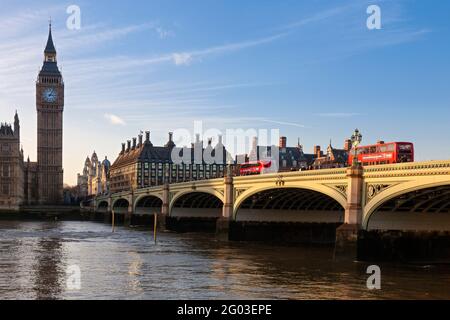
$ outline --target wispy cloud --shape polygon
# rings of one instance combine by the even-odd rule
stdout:
[[[118,116],[113,114],[104,114],[105,118],[112,124],[115,125],[119,125],[124,126],[126,124],[124,120]]]
[[[300,128],[304,128],[306,127],[305,125],[296,123],[283,121],[272,120],[266,119],[256,118],[252,120],[255,120],[263,122],[270,123],[287,126],[291,126]]]
[[[187,53],[174,53],[173,56],[174,63],[177,65],[190,65],[192,61],[193,58],[191,54]]]
[[[224,45],[214,46],[198,50],[189,51],[177,54],[178,58],[182,57],[181,62],[188,61],[190,64],[196,58],[198,58],[216,54],[221,54],[239,51],[242,50],[258,46],[265,45],[280,39],[288,35],[288,33],[281,33],[269,36],[256,39],[238,42],[226,44]]]
[[[352,6],[346,5],[342,6],[329,9],[325,10],[311,15],[278,28],[278,29],[283,30],[290,30],[302,27],[313,23],[320,22],[324,20],[329,19],[338,15],[345,13]]]
[[[158,34],[160,39],[165,39],[176,36],[175,35],[175,33],[173,31],[165,29],[162,27],[159,26],[155,28],[155,29]]]
[[[316,60],[336,59],[374,48],[419,40],[431,30],[395,26],[367,36],[367,30],[360,30],[360,19],[365,19],[364,10],[357,15],[357,22],[347,29],[336,23],[336,19],[343,21],[355,21],[354,7],[344,5],[308,14],[298,20],[272,27],[268,33],[257,30],[247,30],[248,38],[237,34],[233,41],[227,43],[215,38],[199,45],[187,47],[183,41],[178,48],[172,41],[176,32],[158,22],[151,22],[112,26],[104,24],[84,25],[78,32],[54,27],[54,36],[57,48],[63,59],[61,65],[67,86],[66,95],[66,113],[83,125],[89,120],[97,126],[120,126],[120,132],[128,130],[135,126],[150,127],[163,131],[169,126],[174,128],[185,125],[187,121],[202,120],[214,126],[262,126],[270,124],[306,128],[303,124],[269,118],[271,112],[251,119],[243,112],[255,101],[264,97],[264,90],[260,90],[256,98],[245,94],[242,99],[228,99],[229,94],[252,87],[263,87],[271,84],[253,82],[251,77],[237,80],[220,75],[205,76],[204,81],[196,83],[185,79],[196,78],[189,70],[216,57],[252,49],[256,56],[266,46],[294,41],[303,41],[306,45],[298,54],[303,64]],[[21,114],[34,114],[35,95],[34,90],[35,77],[42,62],[42,52],[46,39],[46,28],[41,19],[46,20],[49,14],[56,17],[62,6],[40,10],[28,9],[16,14],[10,12],[1,14],[2,27],[0,31],[0,119],[10,119],[16,106]],[[170,45],[157,50],[153,47],[147,51],[115,50],[127,38],[138,34]],[[35,157],[35,140],[27,137],[35,137],[35,117],[24,118],[23,133],[25,151]],[[330,39],[334,42],[330,46],[334,50],[322,50],[307,56],[303,52],[309,48],[314,49],[315,41],[322,43]],[[320,117],[341,118],[355,117],[361,114],[340,112],[315,114]],[[183,73],[183,78],[160,77],[168,71]],[[68,162],[67,175],[75,177],[77,167]],[[321,32],[302,33],[310,25]],[[392,17],[392,23],[399,23],[399,17]],[[106,46],[112,46],[114,50],[102,50]],[[118,109],[125,109],[127,113],[121,113]],[[177,31],[176,39],[181,38]]]

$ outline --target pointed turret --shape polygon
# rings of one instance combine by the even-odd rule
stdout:
[[[47,44],[44,52],[47,56],[47,54],[52,54],[56,55],[56,50],[53,42],[52,35],[52,30],[51,28],[52,26],[50,21],[49,26],[49,32]]]
[[[14,133],[20,140],[20,124],[19,117],[17,111],[17,109],[14,117]]]
[[[42,69],[40,73],[41,76],[53,76],[55,75],[60,76],[60,72],[57,65],[57,53],[54,44],[52,36],[52,26],[50,21],[49,28],[49,33],[47,43],[44,52],[44,63]]]

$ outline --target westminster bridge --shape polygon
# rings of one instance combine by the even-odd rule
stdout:
[[[331,169],[236,177],[228,176],[221,179],[207,180],[166,185],[123,192],[97,197],[93,202],[91,210],[110,216],[123,217],[124,221],[132,221],[133,217],[152,216],[156,213],[164,228],[164,221],[200,220],[209,219],[214,220],[219,238],[230,239],[230,226],[240,224],[239,230],[244,230],[243,225],[255,228],[255,225],[308,225],[312,228],[301,228],[300,232],[307,233],[306,237],[312,238],[317,235],[319,240],[330,237],[343,247],[358,240],[362,231],[394,231],[445,236],[446,242],[450,233],[450,161],[432,161],[387,165]],[[331,232],[317,230],[331,228]]]

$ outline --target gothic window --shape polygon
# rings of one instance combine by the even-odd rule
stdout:
[[[10,166],[8,164],[4,164],[2,170],[2,177],[10,177]]]
[[[10,150],[10,148],[8,144],[3,144],[2,147],[2,152],[9,152]]]
[[[10,192],[10,189],[8,184],[4,184],[2,187],[2,194],[6,196],[9,196]]]

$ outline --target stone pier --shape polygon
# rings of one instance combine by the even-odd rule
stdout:
[[[337,258],[342,257],[353,259],[358,259],[358,240],[359,234],[362,228],[363,213],[362,204],[363,180],[363,170],[362,165],[355,161],[352,167],[348,168],[347,173],[348,184],[347,191],[347,204],[345,210],[344,224],[336,230],[336,235],[335,252]]]
[[[234,191],[233,178],[230,171],[224,179],[224,203],[223,207],[222,216],[217,220],[216,231],[217,237],[219,240],[226,241],[230,240],[229,235],[230,229],[230,225],[233,217],[234,203]]]

